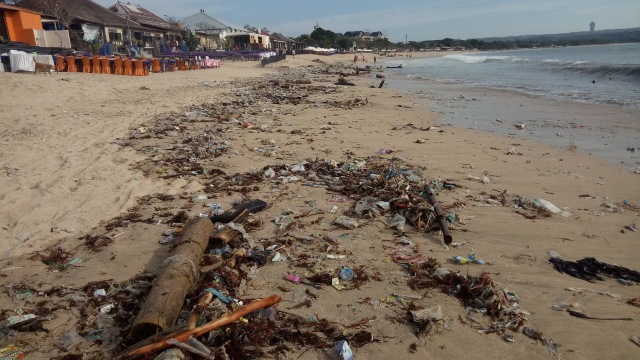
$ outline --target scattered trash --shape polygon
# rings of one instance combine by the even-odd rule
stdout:
[[[287,256],[284,255],[279,252],[275,252],[274,256],[271,258],[272,262],[283,262],[287,260]]]
[[[96,298],[102,297],[106,296],[106,290],[104,289],[96,289],[93,294],[93,297]]]
[[[223,294],[219,291],[217,289],[211,288],[207,288],[203,290],[212,294],[221,301],[226,304],[228,304],[232,302],[233,300],[233,298],[229,296]]]
[[[635,344],[639,346],[640,346],[640,337],[638,336],[632,336],[631,338],[630,336],[630,341],[631,341]]]
[[[484,260],[477,257],[475,252],[476,251],[472,250],[465,256],[455,256],[453,259],[454,263],[459,264],[465,264],[474,263],[482,265],[486,264]]]
[[[578,288],[570,287],[565,289],[568,291],[572,291],[580,293],[585,292],[589,292],[598,294],[608,296],[615,299],[619,299],[620,297],[619,295],[608,292],[591,289],[585,288]]]
[[[293,274],[287,274],[284,278],[289,281],[298,284],[296,283],[300,283],[302,279],[299,275]]]
[[[346,286],[342,284],[340,284],[340,282],[339,278],[335,277],[331,279],[331,284],[336,290],[340,291],[346,289]]]
[[[14,344],[10,344],[0,348],[0,359],[3,360],[14,360],[25,359],[26,355],[25,354],[21,352],[18,346]]]
[[[25,314],[23,315],[16,315],[8,317],[3,325],[4,326],[9,328],[14,326],[28,321],[36,318],[36,315],[32,314]]]
[[[534,199],[534,204],[539,207],[547,210],[554,214],[559,214],[564,217],[568,217],[571,216],[571,213],[567,211],[561,209],[556,206],[552,203],[546,200],[542,199]]]
[[[358,228],[361,224],[355,219],[345,216],[341,216],[334,220],[335,224],[343,227],[347,229],[353,229]]]
[[[405,217],[399,214],[395,214],[391,220],[390,221],[388,227],[391,228],[395,228],[400,231],[403,232],[405,231],[405,227],[406,219]]]
[[[382,148],[384,149],[379,149],[377,152],[377,154],[383,155],[384,154],[390,154],[394,152],[394,151],[390,149],[386,149]]]
[[[633,232],[639,232],[640,230],[640,228],[639,228],[634,224],[630,225],[628,225],[624,227],[624,228]]]
[[[350,347],[349,346],[348,342],[344,340],[340,340],[335,343],[333,348],[332,348],[334,360],[353,360],[354,356]]]
[[[504,334],[502,337],[503,340],[507,342],[513,342],[515,341],[515,337],[513,335],[509,334]]]
[[[344,267],[340,270],[339,275],[340,279],[344,281],[349,281],[353,280],[354,274],[353,270],[351,268],[347,267]]]

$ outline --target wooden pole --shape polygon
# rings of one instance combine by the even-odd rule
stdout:
[[[165,338],[153,344],[142,347],[127,354],[128,357],[134,357],[165,349],[171,346],[169,340],[174,339],[180,342],[185,342],[190,336],[198,337],[219,328],[230,324],[236,321],[242,317],[254,311],[264,308],[270,307],[278,303],[282,300],[280,296],[276,295],[272,295],[266,298],[254,301],[243,307],[229,314],[226,314],[218,319],[202,325],[194,329],[186,331],[175,336]]]
[[[190,288],[196,285],[198,274],[198,266],[208,246],[209,238],[214,229],[211,221],[207,218],[197,218],[190,221],[185,225],[178,243],[164,263],[163,267],[132,326],[131,335],[136,339],[140,339],[174,326],[178,318],[186,296]]]
[[[436,214],[436,218],[438,222],[443,233],[445,245],[449,245],[452,241],[452,237],[449,231],[448,226],[446,222],[446,218],[444,213],[440,207],[434,194],[432,190],[427,183],[424,188],[427,195],[427,199],[434,208]]]

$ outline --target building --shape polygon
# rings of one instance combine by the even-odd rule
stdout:
[[[263,34],[255,33],[212,17],[205,13],[203,9],[200,12],[182,19],[179,21],[189,30],[195,33],[200,39],[200,43],[208,48],[249,49],[266,49],[270,48],[269,35]]]
[[[345,37],[363,40],[368,41],[372,41],[378,39],[387,39],[387,38],[382,32],[378,31],[373,32],[357,31],[348,31],[344,33]]]
[[[35,31],[42,31],[43,29],[41,14],[38,12],[27,9],[9,5],[0,4],[0,36],[8,41],[19,42],[31,45],[37,45],[36,36]]]
[[[197,13],[179,20],[184,26],[184,27],[196,34],[200,40],[200,44],[205,46],[211,49],[227,47],[227,36],[242,35],[248,35],[247,30],[234,26],[210,16],[203,11],[205,10],[201,10]]]
[[[77,6],[75,14],[75,19],[71,25],[71,29],[81,34],[83,40],[88,42],[103,43],[107,42],[118,46],[123,44],[126,36],[130,33],[136,31],[144,31],[148,29],[131,19],[123,17],[109,10],[90,0],[82,0]]]
[[[148,10],[138,5],[134,5],[130,3],[124,3],[119,1],[108,9],[125,19],[129,19],[140,25],[145,29],[134,29],[131,34],[133,43],[136,43],[146,48],[152,48],[155,40],[159,40],[164,38],[166,33],[170,30],[171,26],[166,20],[161,18]]]

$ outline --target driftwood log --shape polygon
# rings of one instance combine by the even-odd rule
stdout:
[[[214,229],[211,221],[207,218],[195,218],[186,224],[176,246],[165,261],[163,267],[132,326],[132,338],[139,339],[146,337],[174,326],[179,316],[187,293],[191,287],[195,286],[198,279],[198,266],[208,246],[210,236]]]
[[[346,80],[344,77],[339,77],[337,82],[336,85],[342,85],[351,86],[355,86],[355,84]]]
[[[442,209],[441,209],[433,192],[428,184],[424,186],[428,202],[433,206],[436,214],[436,218],[441,229],[444,237],[444,241],[447,246],[452,243],[452,237],[449,231],[448,224],[447,226],[445,214]]]

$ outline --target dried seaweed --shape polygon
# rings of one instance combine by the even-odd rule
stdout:
[[[600,274],[627,281],[640,282],[640,272],[619,266],[605,263],[599,261],[594,258],[589,257],[573,262],[554,257],[549,260],[553,265],[555,269],[560,272],[589,282],[593,282],[597,280],[603,281],[604,279]]]

